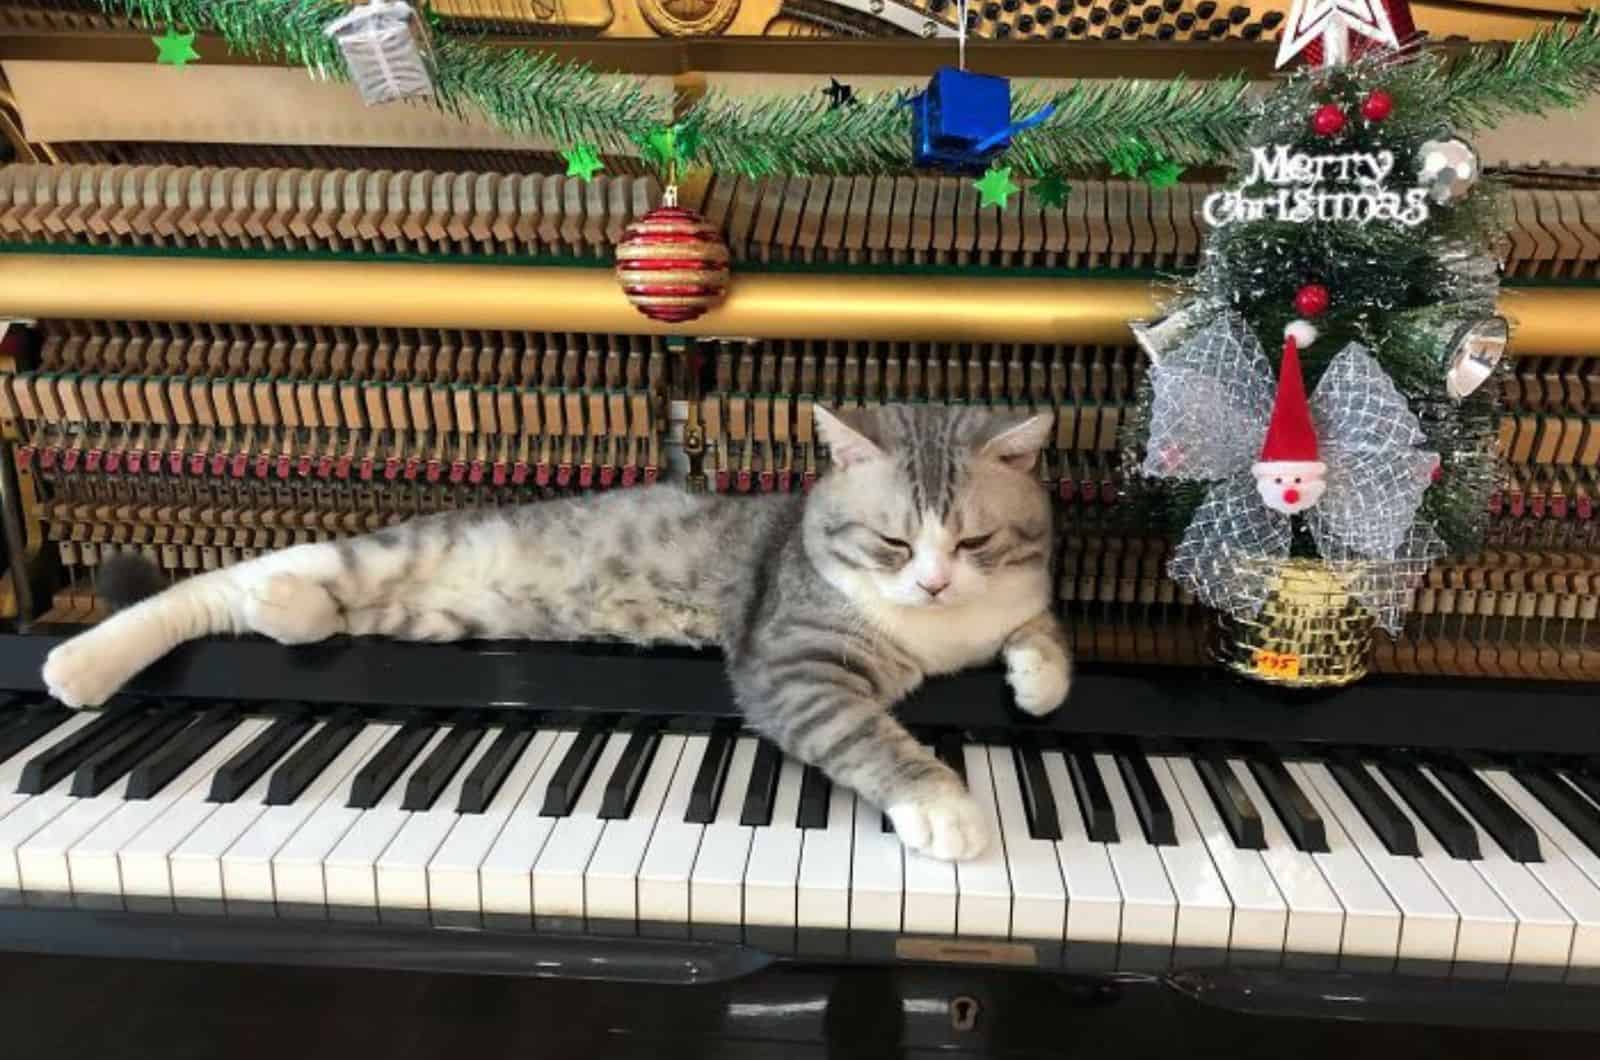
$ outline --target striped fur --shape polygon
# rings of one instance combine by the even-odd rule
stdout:
[[[808,496],[775,495],[747,498],[692,494],[668,486],[424,518],[355,539],[303,545],[190,578],[123,610],[51,652],[43,676],[54,696],[74,707],[101,704],[136,673],[184,641],[211,634],[259,633],[292,645],[346,633],[435,642],[468,638],[619,639],[634,643],[722,647],[737,700],[754,728],[886,810],[906,844],[947,859],[974,856],[987,842],[982,818],[957,776],[908,735],[889,710],[927,677],[1003,657],[1018,704],[1034,714],[1053,710],[1067,695],[1069,667],[1063,633],[1049,609],[1050,507],[1032,469],[1051,427],[1049,416],[1001,419],[973,409],[892,407],[844,417],[818,411],[818,431],[832,449],[834,467]]]

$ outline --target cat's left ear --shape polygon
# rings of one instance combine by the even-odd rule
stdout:
[[[815,426],[822,441],[828,445],[832,464],[841,469],[884,457],[884,451],[868,436],[822,405],[817,404],[813,406]]]
[[[1055,418],[1054,413],[1040,413],[1012,426],[1006,427],[983,443],[979,450],[979,457],[1000,461],[1017,470],[1026,472],[1033,470],[1043,449],[1048,443]]]

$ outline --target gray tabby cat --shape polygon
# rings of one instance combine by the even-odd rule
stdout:
[[[1033,470],[1054,417],[1005,418],[965,408],[888,407],[869,413],[815,413],[819,435],[831,448],[832,468],[807,496],[779,494],[745,498],[692,494],[664,486],[501,509],[430,516],[359,538],[294,547],[183,580],[55,648],[43,676],[53,696],[72,706],[98,705],[145,667],[182,642],[209,634],[254,632],[294,645],[345,633],[434,642],[477,637],[570,639],[610,637],[643,644],[718,645],[723,649],[736,698],[752,727],[885,810],[905,845],[948,860],[976,857],[988,842],[984,818],[957,775],[908,734],[889,709],[926,679],[1003,656],[1017,704],[1036,715],[1058,708],[1068,692],[1070,669],[1063,632],[1050,609],[1051,505]]]

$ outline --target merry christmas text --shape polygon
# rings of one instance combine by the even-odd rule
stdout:
[[[1314,155],[1291,152],[1287,146],[1251,148],[1252,170],[1241,188],[1212,193],[1201,205],[1206,223],[1216,228],[1230,223],[1269,220],[1298,224],[1316,221],[1338,221],[1358,223],[1386,222],[1412,228],[1429,217],[1428,189],[1387,190],[1383,185],[1396,166],[1392,151]],[[1273,189],[1257,195],[1246,190],[1266,184]],[[1324,190],[1323,184],[1332,184],[1341,190]]]

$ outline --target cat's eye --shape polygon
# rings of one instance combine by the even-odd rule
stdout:
[[[958,543],[958,549],[964,551],[971,551],[979,549],[988,544],[994,538],[994,533],[992,532],[984,535],[962,539]]]
[[[887,546],[898,549],[903,549],[909,552],[912,551],[910,543],[904,540],[881,534],[879,534],[881,541]]]

